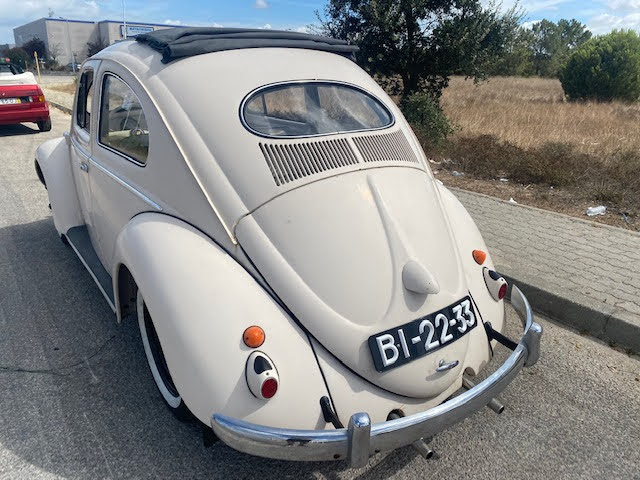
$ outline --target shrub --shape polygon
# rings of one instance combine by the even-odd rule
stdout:
[[[26,51],[20,47],[16,47],[10,49],[6,51],[6,56],[10,59],[11,63],[13,63],[19,66],[25,70],[30,59],[30,58]]]
[[[450,122],[435,99],[429,93],[416,93],[402,100],[401,107],[407,120],[411,125],[415,133],[423,144],[438,145],[452,133],[453,129]]]
[[[616,99],[631,101],[636,101],[640,99],[640,37],[634,30],[624,31],[619,30],[590,40],[577,49],[572,55],[561,73],[561,82],[566,95],[573,100],[591,99],[605,101]]]

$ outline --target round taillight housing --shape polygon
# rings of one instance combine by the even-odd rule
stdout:
[[[507,293],[508,287],[507,281],[498,273],[485,267],[483,270],[483,274],[486,286],[491,296],[495,301],[503,300]]]
[[[273,362],[265,353],[258,351],[253,351],[247,361],[245,372],[246,381],[250,391],[257,399],[268,400],[276,395],[279,385],[279,377],[278,372]]]

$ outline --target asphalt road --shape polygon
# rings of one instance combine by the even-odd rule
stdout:
[[[434,439],[432,445],[441,458],[424,461],[411,447],[373,457],[365,468],[350,471],[345,463],[303,464],[265,460],[238,453],[220,443],[205,450],[198,426],[181,424],[165,408],[148,371],[135,322],[116,326],[114,317],[91,278],[69,248],[58,240],[47,205],[47,197],[33,170],[34,150],[43,141],[60,135],[68,126],[70,117],[53,110],[53,131],[44,135],[29,127],[0,127],[0,479],[204,478],[319,479],[429,478],[436,479],[512,479],[597,478],[640,479],[640,360],[542,319],[545,332],[540,364],[525,371],[500,398],[508,406],[500,417],[487,408]]]

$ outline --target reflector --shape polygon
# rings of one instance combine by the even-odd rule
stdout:
[[[273,397],[277,391],[278,385],[278,381],[274,378],[269,378],[262,384],[261,391],[262,396],[266,399],[269,399]]]

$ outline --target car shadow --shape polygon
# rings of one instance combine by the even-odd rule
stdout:
[[[268,460],[239,453],[219,442],[207,449],[203,446],[201,425],[180,423],[165,407],[148,370],[136,320],[126,319],[118,326],[113,314],[89,275],[71,249],[60,241],[50,217],[36,222],[0,228],[0,381],[3,386],[0,398],[0,458],[4,459],[3,469],[25,477],[101,478],[318,478],[339,479],[347,475],[362,479],[389,477],[412,461],[416,455],[412,449],[401,449],[392,454],[375,456],[364,469],[348,472],[346,462],[302,463]]]
[[[40,133],[40,132],[37,126],[33,127],[33,128],[24,124],[16,124],[14,125],[0,125],[0,137],[11,136],[27,135]]]

